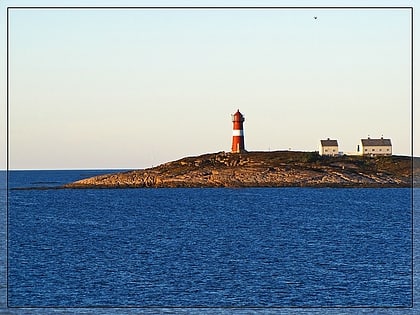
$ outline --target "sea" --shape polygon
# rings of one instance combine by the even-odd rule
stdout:
[[[84,308],[152,310],[156,309],[179,310],[210,309],[235,310],[329,309],[409,309],[413,307],[414,293],[414,272],[413,189],[407,188],[167,188],[111,189],[56,189],[60,185],[91,176],[120,171],[116,170],[52,170],[48,171],[10,171],[8,176],[7,223],[5,233],[7,241],[6,260],[6,304],[10,309],[31,308],[61,309]]]

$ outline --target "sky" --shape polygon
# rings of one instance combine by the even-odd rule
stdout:
[[[230,150],[232,135],[231,115],[238,109],[244,114],[245,147],[250,151],[288,150],[317,151],[320,139],[338,139],[340,152],[354,152],[361,138],[388,138],[392,140],[394,154],[411,155],[411,11],[407,9],[307,9],[68,9],[58,7],[54,9],[9,9],[9,169],[59,169],[146,168],[187,156]],[[92,2],[96,5],[140,5],[151,2]],[[34,5],[33,1],[8,1],[13,6]],[[285,5],[283,1],[265,1],[269,5]],[[397,1],[398,6],[415,5],[409,1]],[[420,156],[420,148],[414,147],[414,155]],[[190,0],[178,5],[195,5]],[[318,5],[335,5],[331,0]],[[38,6],[52,4],[39,1]],[[5,131],[5,118],[0,126]],[[3,155],[1,165],[7,165]],[[256,1],[241,2],[251,5]],[[371,5],[382,5],[370,0]]]

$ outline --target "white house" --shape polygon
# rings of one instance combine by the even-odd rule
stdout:
[[[379,139],[372,139],[369,137],[366,139],[361,139],[361,143],[358,147],[358,150],[359,154],[364,155],[376,156],[379,155],[392,155],[392,147],[391,140],[389,139],[385,139],[382,137]]]
[[[319,151],[319,153],[322,157],[322,155],[335,156],[339,154],[338,147],[338,141],[336,140],[332,140],[329,138],[326,139],[328,140],[320,140]]]

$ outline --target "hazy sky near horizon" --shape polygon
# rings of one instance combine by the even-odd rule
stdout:
[[[409,155],[411,139],[411,34],[410,9],[118,9],[12,9],[9,13],[9,127],[10,168],[15,169],[97,168],[143,168],[191,155],[230,150],[232,129],[231,116],[238,108],[245,116],[245,145],[248,150],[317,150],[319,141],[328,137],[338,139],[341,152],[355,151],[360,138],[391,137],[395,154]]]

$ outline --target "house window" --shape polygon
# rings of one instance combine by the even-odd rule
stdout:
[[[379,149],[379,151],[382,151],[382,149]]]
[[[389,147],[387,150],[388,151],[390,151]]]
[[[372,149],[372,152],[376,150],[374,149]]]
[[[366,149],[363,151],[367,152],[369,150]]]

